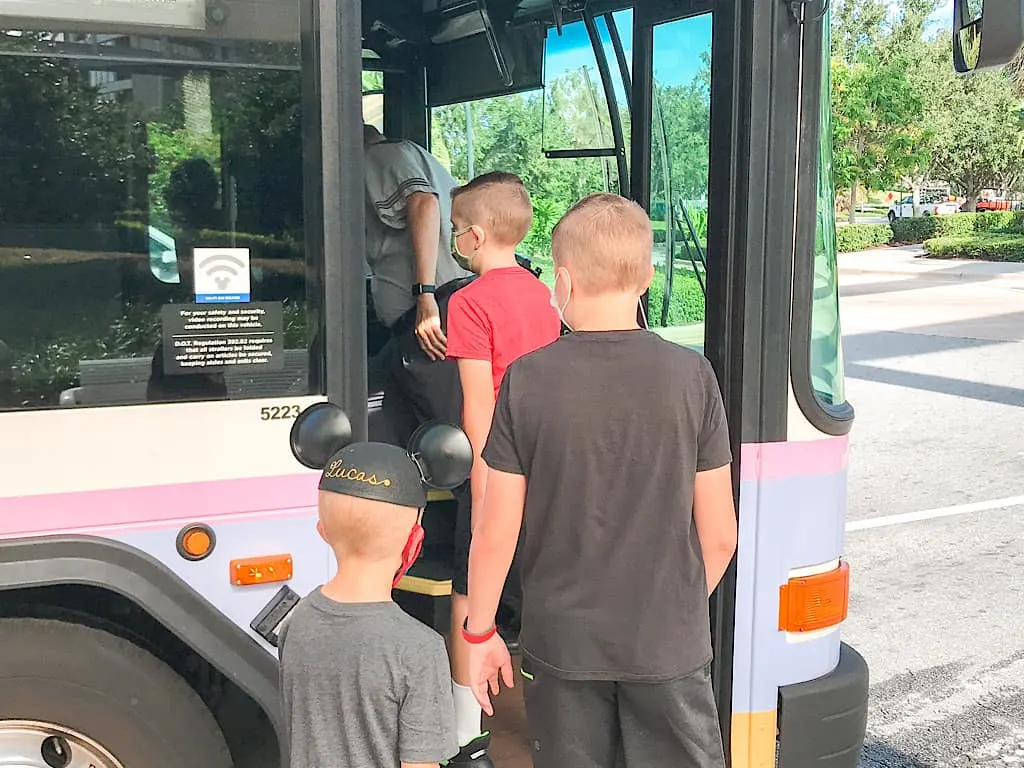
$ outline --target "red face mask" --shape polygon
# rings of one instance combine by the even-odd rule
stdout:
[[[397,587],[399,582],[415,562],[418,558],[422,550],[425,534],[424,530],[417,520],[410,533],[402,553],[402,565],[400,569],[396,574],[393,583],[393,587]]]

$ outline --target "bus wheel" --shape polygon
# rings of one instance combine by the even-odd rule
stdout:
[[[103,631],[61,621],[18,618],[0,620],[0,765],[16,765],[28,768],[146,768],[150,766],[188,766],[192,768],[231,768],[232,762],[224,738],[213,716],[186,682],[161,661],[132,643]]]

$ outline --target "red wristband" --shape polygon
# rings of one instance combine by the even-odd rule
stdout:
[[[497,630],[496,625],[494,625],[486,632],[482,634],[473,634],[468,631],[468,617],[464,622],[462,629],[462,635],[465,641],[471,644],[482,644],[488,641],[495,635]]]

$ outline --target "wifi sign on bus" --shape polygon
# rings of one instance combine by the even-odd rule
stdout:
[[[194,253],[194,278],[196,303],[240,303],[249,302],[251,297],[250,276],[250,257],[249,250],[244,248],[195,248]]]

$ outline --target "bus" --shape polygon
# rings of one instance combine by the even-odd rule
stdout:
[[[524,257],[548,279],[550,228],[569,201],[599,188],[623,193],[645,206],[655,228],[657,277],[645,301],[652,330],[707,354],[719,378],[732,432],[740,534],[738,556],[711,600],[715,692],[731,766],[856,766],[865,732],[869,673],[864,659],[840,638],[851,578],[843,554],[848,440],[854,412],[844,396],[830,163],[828,3],[750,3],[743,0],[427,0],[421,3],[348,0],[0,0],[0,581],[0,763],[55,768],[278,766],[284,757],[276,655],[277,633],[297,600],[331,576],[331,556],[315,532],[317,474],[294,461],[290,430],[307,407],[326,400],[343,408],[360,438],[379,399],[367,371],[380,339],[365,287],[362,119],[428,147],[463,177],[496,167],[521,173],[535,196],[536,216]],[[426,512],[426,554],[395,591],[402,607],[441,629],[447,624],[452,501],[434,494]],[[1003,22],[994,46],[981,47],[980,4],[959,0],[955,19],[957,68],[1002,64],[1014,54]]]

